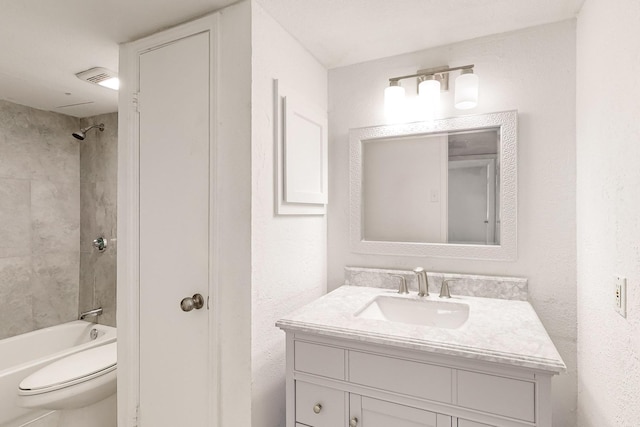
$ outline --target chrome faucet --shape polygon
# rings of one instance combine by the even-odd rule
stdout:
[[[78,318],[79,320],[83,320],[88,317],[93,317],[98,316],[103,314],[103,310],[102,307],[101,307],[80,313],[79,317]]]
[[[426,271],[422,267],[417,267],[412,271],[416,274],[418,282],[418,296],[423,297],[429,295],[428,290],[428,283]]]

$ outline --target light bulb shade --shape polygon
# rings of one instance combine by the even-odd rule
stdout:
[[[455,107],[458,109],[470,109],[476,107],[478,103],[478,95],[479,79],[477,75],[470,73],[463,73],[455,79]]]
[[[432,112],[436,111],[439,107],[440,103],[441,85],[439,81],[434,79],[429,79],[421,82],[418,87],[420,101],[425,108],[428,112]]]
[[[384,94],[384,105],[385,115],[387,119],[394,120],[401,118],[404,112],[405,93],[405,89],[402,87],[397,85],[386,87]]]

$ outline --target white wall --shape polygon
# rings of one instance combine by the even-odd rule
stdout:
[[[251,109],[251,17],[250,2],[244,1],[220,11],[219,70],[218,119],[216,176],[219,188],[217,231],[222,247],[218,254],[219,264],[217,268],[218,287],[219,313],[214,313],[219,323],[220,378],[219,391],[221,412],[219,416],[221,426],[250,425],[251,421],[251,268]]]
[[[640,186],[640,78],[640,36],[638,24],[640,20],[640,3],[636,0],[587,0],[578,18],[577,43],[577,196],[578,360],[578,420],[581,427],[621,426],[632,427],[640,425],[640,273],[640,201],[638,190]],[[613,309],[613,275],[626,276],[628,289],[627,319],[620,317]],[[609,65],[616,65],[609,79],[600,69]]]
[[[429,137],[381,139],[363,143],[362,166],[362,198],[363,210],[367,212],[362,221],[364,239],[369,240],[427,242],[446,242],[446,219],[446,210],[447,188],[446,177],[448,161],[447,136],[429,136]],[[432,201],[431,196],[434,192],[438,201]]]
[[[341,285],[344,265],[409,268],[420,266],[433,271],[523,276],[529,279],[530,300],[568,366],[568,372],[554,379],[554,425],[558,427],[575,427],[576,393],[576,314],[575,159],[575,21],[571,20],[510,33],[491,36],[427,50],[331,70],[329,74],[330,179],[328,261],[329,289]],[[480,104],[470,114],[519,109],[518,260],[514,262],[499,262],[409,257],[362,255],[349,252],[348,128],[383,124],[383,91],[389,78],[444,64],[451,66],[473,64],[480,79]],[[444,96],[443,118],[461,114],[452,108],[452,93]]]
[[[274,108],[273,79],[276,78],[299,97],[325,111],[327,107],[327,71],[295,40],[258,5],[252,1],[252,79],[251,131],[252,135],[251,168],[251,242],[252,304],[251,309],[252,427],[267,427],[284,426],[285,414],[285,333],[275,327],[276,320],[326,293],[326,261],[327,255],[326,216],[274,216]],[[228,425],[250,425],[240,423]]]

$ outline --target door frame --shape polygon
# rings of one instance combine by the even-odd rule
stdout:
[[[139,304],[139,213],[139,108],[143,108],[144,100],[138,97],[139,67],[139,54],[187,37],[204,32],[209,32],[211,49],[210,58],[210,111],[209,126],[210,164],[213,169],[217,163],[217,117],[218,70],[219,12],[120,46],[120,73],[121,83],[119,94],[118,181],[117,238],[118,242],[117,263],[118,386],[118,427],[135,427],[145,420],[138,420],[140,386],[139,379],[139,353],[140,349],[139,332]],[[219,423],[219,387],[220,369],[217,351],[219,347],[218,272],[217,206],[216,175],[213,170],[210,174],[209,265],[209,342],[208,359],[210,363],[207,375],[209,379],[209,413],[210,427],[217,427]]]
[[[465,159],[459,156],[452,161],[448,161],[448,170],[453,169],[462,169],[476,167],[487,167],[487,200],[486,217],[485,240],[484,244],[489,245],[499,245],[497,232],[498,214],[498,210],[496,207],[496,203],[499,191],[497,191],[497,170],[496,166],[497,160],[495,157],[487,156],[467,156]],[[490,221],[491,217],[494,220]]]

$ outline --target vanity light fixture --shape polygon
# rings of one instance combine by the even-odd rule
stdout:
[[[478,102],[478,87],[479,79],[473,72],[474,64],[456,67],[445,66],[421,70],[414,74],[390,78],[389,85],[385,90],[385,114],[388,119],[393,120],[402,116],[405,107],[404,90],[400,85],[400,80],[411,78],[418,78],[418,92],[421,107],[431,114],[439,108],[441,91],[449,90],[449,74],[454,71],[461,71],[461,75],[455,79],[455,100],[454,104],[457,109],[468,109],[476,107]]]
[[[399,80],[394,81],[390,80],[390,85],[385,89],[384,94],[385,116],[392,120],[401,119],[404,114],[405,104],[405,89],[401,86]]]
[[[435,75],[429,75],[418,79],[420,82],[418,86],[418,92],[420,101],[429,115],[433,114],[438,109],[440,102],[441,85],[440,80],[436,79]]]
[[[454,104],[457,109],[470,109],[476,107],[478,102],[478,92],[479,80],[477,75],[473,74],[473,68],[469,69],[463,69],[460,76],[457,77],[455,83],[455,100]]]

